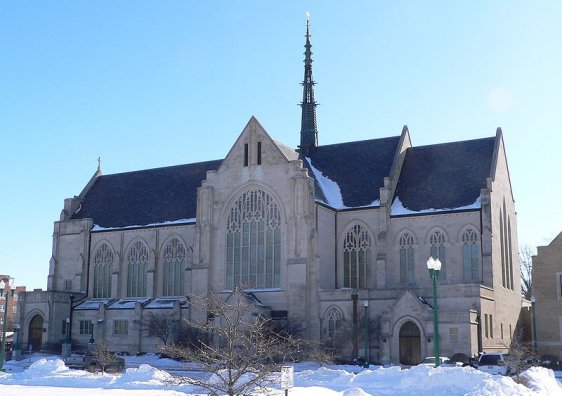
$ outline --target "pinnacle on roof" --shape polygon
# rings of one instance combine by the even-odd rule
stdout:
[[[309,14],[307,13],[306,37],[304,66],[304,79],[302,83],[303,87],[303,98],[300,104],[302,111],[301,120],[300,143],[299,147],[301,157],[305,156],[309,156],[311,149],[318,146],[318,135],[316,117],[316,108],[317,104],[314,98],[314,82],[312,74],[312,55],[310,39],[310,27]]]

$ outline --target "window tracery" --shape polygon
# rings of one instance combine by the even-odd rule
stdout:
[[[412,235],[408,232],[404,232],[401,236],[399,241],[400,251],[400,282],[405,283],[412,282],[414,279],[414,239]]]
[[[107,243],[102,243],[95,252],[94,257],[93,280],[93,298],[106,298],[111,296],[111,285],[112,265],[114,258],[113,251]]]
[[[232,205],[227,222],[227,246],[226,285],[231,288],[235,285],[241,285],[245,287],[266,288],[280,287],[281,232],[281,218],[279,209],[271,196],[262,190],[252,190],[246,192]]]
[[[462,235],[463,249],[463,261],[464,277],[465,281],[479,281],[480,277],[479,254],[478,237],[477,233],[471,228],[467,228]]]
[[[129,249],[127,257],[128,264],[127,269],[127,297],[139,297],[146,296],[147,276],[147,268],[149,255],[149,251],[145,244],[140,241],[135,241]]]
[[[344,317],[342,310],[339,308],[334,306],[329,308],[326,312],[325,316],[325,320],[326,328],[325,326],[326,335],[329,340],[335,341],[341,333]]]
[[[165,245],[163,253],[163,296],[179,296],[184,295],[184,287],[186,260],[187,255],[185,245],[177,238],[173,238]]]
[[[356,223],[347,233],[344,242],[343,250],[344,258],[344,287],[349,288],[367,288],[367,283],[371,265],[372,255],[372,239],[370,234],[366,228]]]

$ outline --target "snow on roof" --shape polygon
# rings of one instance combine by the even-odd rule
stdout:
[[[479,195],[476,200],[473,204],[455,208],[431,208],[415,211],[404,207],[398,196],[394,199],[391,209],[390,215],[393,216],[421,214],[435,213],[453,211],[480,209],[481,207],[481,199]]]
[[[380,207],[380,199],[373,200],[370,204],[350,207],[344,204],[340,186],[333,180],[326,176],[319,170],[313,166],[310,158],[306,157],[305,158],[309,165],[315,179],[321,189],[327,203],[316,198],[316,201],[324,203],[335,209],[341,209],[375,207]]]
[[[189,218],[187,219],[180,219],[172,221],[167,221],[158,223],[154,223],[143,225],[132,225],[121,227],[103,227],[95,224],[91,230],[93,232],[99,231],[118,230],[133,228],[149,227],[164,226],[184,224],[196,223],[196,218]]]
[[[179,301],[180,306],[186,305],[188,301],[187,297],[181,296],[176,297],[170,297],[156,298],[149,302],[144,308],[147,309],[169,309],[173,308],[176,301]]]
[[[134,309],[137,303],[139,303],[143,305],[151,299],[147,297],[142,297],[144,298],[137,298],[121,299],[114,302],[107,308],[110,309]]]
[[[107,304],[112,300],[108,298],[100,298],[96,299],[90,299],[85,301],[73,309],[78,310],[95,310],[99,309],[100,305],[105,305]]]
[[[314,167],[310,158],[305,157],[311,168],[314,174],[314,176],[323,193],[328,205],[336,209],[344,209],[348,207],[344,205],[340,188],[338,184],[329,178],[323,175],[321,171]]]

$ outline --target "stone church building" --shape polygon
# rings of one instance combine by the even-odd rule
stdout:
[[[79,195],[65,200],[60,220],[55,222],[47,290],[28,291],[20,300],[21,348],[53,348],[70,338],[83,346],[91,340],[105,339],[117,350],[131,353],[155,351],[159,340],[145,335],[143,324],[151,313],[165,313],[178,320],[207,320],[207,315],[190,307],[189,296],[212,292],[228,294],[234,285],[243,284],[259,306],[276,319],[301,323],[306,337],[335,344],[345,360],[368,353],[370,362],[414,364],[433,353],[434,334],[431,280],[426,265],[429,257],[439,258],[443,265],[437,289],[441,355],[461,352],[473,357],[480,351],[504,350],[514,332],[521,307],[516,214],[502,132],[480,139],[413,147],[407,126],[398,135],[329,145],[319,145],[309,29],[307,22],[300,144],[296,150],[274,140],[254,116],[250,119],[224,159],[116,174],[105,175],[98,169]],[[366,313],[368,337],[361,336]]]

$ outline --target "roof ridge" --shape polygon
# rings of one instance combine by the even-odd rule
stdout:
[[[188,166],[196,165],[209,164],[215,162],[221,162],[225,159],[216,159],[218,160],[203,161],[184,164],[173,165],[160,167],[150,168],[132,171],[128,171],[109,174],[101,175],[100,178],[106,178],[110,176],[118,176],[131,174],[140,173],[148,171],[169,170],[175,169]]]
[[[292,151],[297,152],[295,149],[277,140],[273,139],[272,139],[274,143],[287,149]]]
[[[333,146],[351,144],[368,142],[375,141],[380,141],[394,139],[399,139],[401,135],[394,135],[396,136],[391,136],[379,138],[365,139],[345,142],[335,143],[324,145],[320,145],[316,147],[318,148],[331,147]]]
[[[480,141],[489,140],[495,140],[495,136],[491,137],[489,137],[477,138],[465,140],[460,140],[451,142],[437,143],[425,145],[416,146],[412,146],[410,147],[411,149],[422,148],[451,145],[462,143],[467,143]]]

